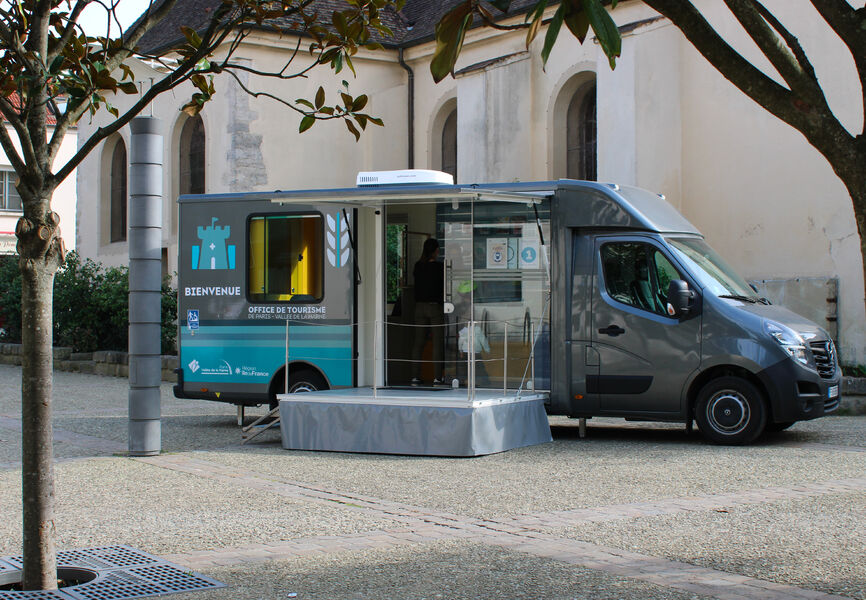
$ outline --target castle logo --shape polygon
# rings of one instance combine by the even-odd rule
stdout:
[[[192,270],[231,270],[235,269],[236,245],[226,245],[226,241],[230,236],[231,226],[219,227],[214,226],[219,219],[213,216],[210,227],[197,226],[197,236],[201,241],[200,246],[192,246]]]

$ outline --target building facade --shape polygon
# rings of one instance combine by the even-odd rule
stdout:
[[[836,338],[844,363],[866,363],[866,316],[859,245],[850,197],[826,161],[795,131],[752,102],[710,66],[672,24],[638,1],[621,2],[612,14],[623,32],[623,52],[614,71],[592,38],[582,45],[563,32],[544,69],[540,57],[541,35],[527,51],[524,33],[479,29],[469,30],[454,76],[434,85],[428,69],[435,45],[430,35],[444,3],[407,2],[395,45],[385,51],[362,53],[355,60],[357,78],[350,81],[352,92],[369,94],[368,112],[385,118],[386,128],[368,127],[357,144],[340,123],[319,123],[304,134],[298,134],[299,116],[276,102],[250,98],[228,76],[216,80],[217,96],[194,120],[178,111],[193,91],[181,88],[160,97],[152,108],[164,130],[164,265],[168,274],[177,270],[177,196],[182,193],[302,189],[353,186],[357,171],[414,167],[450,171],[460,184],[580,178],[640,186],[661,193],[706,235],[708,242],[763,293],[825,326]],[[94,151],[79,169],[78,249],[85,255],[113,264],[126,263],[125,221],[128,130],[123,130]],[[815,64],[831,106],[851,131],[862,129],[858,80],[849,53],[805,1],[773,0],[766,3],[796,33]],[[334,95],[341,79],[319,67],[307,79],[284,82],[262,79],[245,82],[251,87],[289,99],[312,96],[320,85]],[[262,70],[278,65],[295,45],[292,37],[261,33],[248,37],[238,55]],[[759,52],[720,2],[696,1],[710,22],[745,56],[770,73]],[[80,125],[83,139],[106,118],[104,114]],[[157,75],[139,64],[135,74],[144,84]],[[129,98],[112,101],[122,108]]]
[[[21,199],[15,187],[18,178],[8,157],[0,150],[0,255],[16,255],[17,238],[15,234],[16,223],[23,214]],[[60,215],[60,225],[61,235],[68,250],[74,250],[76,238],[76,214],[77,206],[76,195],[77,189],[75,171],[57,189],[52,199],[52,209]],[[71,128],[64,140],[55,165],[62,164],[72,157],[77,147],[77,129]],[[17,134],[7,123],[3,123],[13,141],[17,144]],[[53,132],[49,128],[49,136]]]

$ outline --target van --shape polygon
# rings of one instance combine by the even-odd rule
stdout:
[[[833,341],[823,328],[763,298],[708,245],[701,233],[658,194],[628,186],[571,180],[502,184],[452,185],[445,174],[422,171],[360,173],[356,188],[180,197],[179,270],[180,369],[174,395],[247,405],[275,403],[277,393],[357,386],[409,386],[415,362],[426,364],[420,394],[433,389],[430,363],[439,355],[414,327],[412,268],[426,239],[436,238],[442,247],[442,351],[447,387],[494,388],[510,394],[545,392],[547,413],[585,419],[600,416],[639,420],[696,423],[704,436],[713,443],[746,445],[762,434],[834,412],[840,403],[840,373]],[[484,339],[477,353],[466,349],[467,330]]]

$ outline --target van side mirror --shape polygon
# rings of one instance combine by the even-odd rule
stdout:
[[[667,298],[667,304],[666,308],[669,315],[673,317],[679,317],[688,314],[691,308],[692,301],[695,297],[695,292],[689,289],[688,283],[682,280],[672,280],[669,284]]]

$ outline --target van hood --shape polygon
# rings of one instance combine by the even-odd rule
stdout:
[[[800,334],[807,342],[815,340],[818,341],[829,340],[829,335],[825,330],[813,322],[781,306],[775,305],[755,304],[735,301],[739,309],[759,317],[780,323],[792,329]]]

